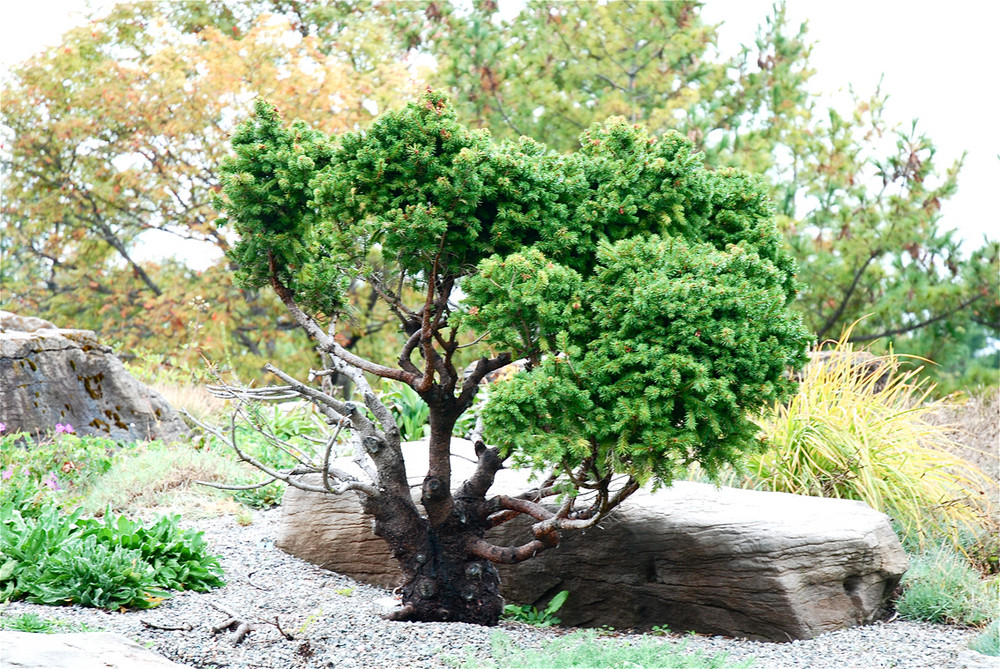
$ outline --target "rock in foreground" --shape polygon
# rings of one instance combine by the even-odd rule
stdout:
[[[0,665],[8,669],[176,669],[184,667],[146,649],[120,635],[109,633],[37,634],[21,632],[0,631]]]
[[[0,312],[0,383],[4,391],[0,395],[0,417],[9,431],[22,431],[35,435],[50,432],[57,423],[70,423],[79,434],[105,436],[124,441],[161,439],[171,442],[186,437],[188,430],[182,419],[160,395],[131,376],[109,347],[99,343],[92,331],[53,328],[51,323],[39,319],[19,317],[8,312]]]
[[[542,607],[561,589],[571,594],[557,615],[565,625],[645,629],[660,625],[676,630],[776,641],[813,638],[821,633],[875,621],[909,563],[886,517],[860,502],[727,488],[681,481],[654,494],[638,493],[596,527],[582,533],[565,532],[561,545],[519,565],[499,566],[503,594],[509,601]],[[400,577],[384,543],[375,536],[355,494],[328,496],[288,488],[283,501],[283,525],[276,545],[293,555],[358,580],[390,588],[398,585]],[[487,537],[499,544],[518,545],[526,539],[529,523],[522,519],[493,529]],[[511,493],[523,488],[512,486],[517,473],[504,470],[493,492]],[[409,472],[421,472],[420,466],[408,465],[427,448],[417,444],[405,446]],[[469,462],[453,457],[455,480],[468,473]]]

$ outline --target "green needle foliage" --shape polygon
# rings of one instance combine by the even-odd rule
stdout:
[[[420,285],[431,271],[453,283],[462,279],[463,307],[448,324],[485,333],[491,347],[534,361],[534,371],[497,386],[485,411],[489,439],[538,469],[557,462],[573,467],[592,457],[602,473],[622,472],[668,484],[677,465],[700,459],[711,472],[758,444],[747,410],[787,397],[794,386],[783,370],[802,364],[810,336],[788,307],[796,292],[795,264],[782,246],[763,183],[737,170],[706,171],[689,141],[672,132],[659,139],[617,117],[582,134],[579,152],[567,157],[550,153],[534,141],[494,142],[487,131],[471,131],[460,124],[444,95],[431,91],[418,102],[383,115],[368,131],[330,138],[298,121],[287,126],[274,106],[258,100],[255,116],[232,137],[237,156],[225,163],[223,208],[241,236],[230,257],[239,265],[239,283],[250,289],[277,282],[294,295],[298,305],[320,316],[343,312],[347,285],[359,277],[378,282],[369,259],[373,250],[403,268],[398,280]]]

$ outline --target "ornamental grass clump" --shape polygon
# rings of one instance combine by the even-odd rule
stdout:
[[[994,620],[985,630],[970,643],[970,648],[975,651],[984,655],[995,657],[1000,656],[1000,620]]]
[[[860,500],[891,516],[904,540],[925,547],[930,540],[945,537],[958,546],[964,537],[983,536],[991,517],[987,477],[979,468],[952,453],[949,426],[930,423],[929,416],[943,404],[931,397],[934,386],[920,376],[920,368],[903,369],[899,356],[891,353],[878,357],[858,352],[848,342],[849,330],[840,341],[806,368],[799,392],[786,403],[776,403],[759,421],[770,449],[748,458],[746,483],[752,487],[808,495]]]

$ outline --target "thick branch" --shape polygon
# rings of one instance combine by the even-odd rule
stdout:
[[[277,273],[277,262],[273,254],[269,252],[270,279],[273,288],[293,317],[315,342],[322,351],[332,354],[352,366],[380,377],[398,380],[413,386],[419,382],[419,376],[403,370],[395,369],[374,363],[351,353],[338,344],[333,337],[326,334],[312,318],[303,312],[294,299],[294,293],[282,283]]]
[[[466,546],[467,553],[490,561],[494,563],[507,564],[516,564],[532,558],[547,548],[552,547],[540,540],[536,539],[517,547],[503,547],[495,545],[484,539],[473,539]]]
[[[458,405],[463,408],[470,406],[475,397],[480,381],[489,373],[505,366],[511,362],[511,354],[506,352],[492,359],[483,358],[480,359],[472,373],[464,380],[461,394],[458,401]]]
[[[850,300],[857,288],[863,275],[867,268],[871,263],[881,252],[877,250],[873,250],[867,259],[855,273],[851,284],[845,292],[837,310],[830,316],[816,334],[819,341],[823,340],[827,332],[839,321],[846,309]]]

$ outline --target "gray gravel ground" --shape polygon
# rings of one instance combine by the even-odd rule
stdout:
[[[564,631],[504,622],[497,630],[462,624],[414,624],[383,621],[379,615],[397,604],[388,591],[355,583],[349,578],[320,569],[280,552],[273,545],[280,511],[255,512],[253,525],[241,527],[229,516],[194,522],[190,525],[203,530],[213,552],[222,557],[228,586],[206,593],[182,593],[149,611],[115,613],[77,607],[55,608],[13,601],[0,614],[4,618],[31,611],[41,616],[86,624],[90,629],[118,632],[177,662],[199,668],[265,669],[316,668],[430,668],[459,666],[470,657],[483,661],[491,659],[491,639],[498,634],[508,635],[519,647],[539,647]],[[963,667],[1000,667],[999,660],[968,653],[967,643],[977,632],[953,627],[896,620],[827,634],[812,640],[778,644],[691,635],[654,637],[666,647],[684,644],[687,650],[727,654],[733,663],[753,657],[759,669],[863,669],[881,667],[952,669]],[[213,633],[212,628],[228,619],[227,609],[252,624],[252,632],[240,645],[234,645],[232,631]],[[608,637],[609,643],[631,643],[638,636],[618,634]],[[186,627],[191,629],[164,630],[156,627]],[[293,639],[281,635],[275,622]]]

